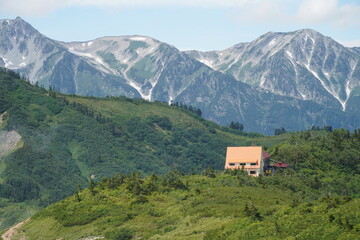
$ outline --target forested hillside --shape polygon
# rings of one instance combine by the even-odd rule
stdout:
[[[254,178],[241,171],[215,172],[209,169],[201,175],[183,175],[176,171],[162,176],[153,175],[145,179],[134,173],[128,176],[116,175],[91,184],[89,189],[84,190],[37,213],[17,231],[16,239],[50,239],[109,239],[113,240],[124,239],[203,239],[207,240],[222,239],[326,239],[359,239],[360,225],[360,202],[355,191],[344,193],[349,189],[346,185],[343,192],[341,184],[330,187],[328,181],[334,180],[337,176],[321,178],[316,181],[310,176],[315,173],[310,173],[304,168],[298,173],[291,171],[280,172],[273,176]],[[359,177],[357,176],[351,183],[359,185]]]
[[[37,209],[64,198],[73,193],[78,185],[86,186],[91,175],[95,175],[95,180],[111,176],[116,173],[127,174],[136,171],[146,175],[153,173],[162,174],[174,169],[185,172],[199,172],[208,167],[219,169],[223,168],[226,146],[260,144],[268,146],[283,140],[287,136],[267,137],[257,134],[251,134],[222,127],[205,120],[196,112],[158,102],[154,103],[139,99],[119,98],[99,98],[70,96],[62,95],[52,90],[46,90],[30,84],[11,71],[0,69],[0,138],[5,140],[1,142],[0,187],[1,206],[5,210],[0,213],[3,227],[28,216]]]
[[[220,239],[315,239],[360,239],[360,177],[359,173],[360,135],[358,131],[351,133],[339,128],[333,132],[311,131],[293,133],[289,139],[268,149],[274,159],[287,161],[292,167],[269,176],[251,177],[241,170],[215,171],[209,168],[204,170],[201,175],[185,175],[177,171],[172,171],[167,174],[159,176],[154,174],[144,179],[139,173],[133,173],[128,175],[118,174],[97,182],[91,181],[89,188],[78,192],[74,195],[39,212],[20,228],[15,239],[20,239],[24,236],[28,239],[84,239],[88,238],[119,239],[203,239],[207,240]]]
[[[28,239],[77,239],[90,236],[103,236],[107,239],[129,239],[133,238],[156,239],[274,239],[284,238],[309,239],[355,239],[359,235],[360,157],[360,131],[350,132],[343,129],[331,129],[282,134],[269,137],[218,126],[202,118],[198,109],[172,106],[159,102],[151,103],[141,99],[83,97],[63,95],[51,89],[47,90],[31,85],[14,72],[0,69],[0,180],[1,229],[33,215],[41,208],[61,199],[65,199],[39,212],[18,231],[17,240],[25,234]],[[252,178],[240,171],[223,171],[226,146],[263,145],[274,160],[289,163],[290,168],[270,176]]]

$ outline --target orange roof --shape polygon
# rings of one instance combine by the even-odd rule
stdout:
[[[250,146],[248,147],[228,147],[227,150],[226,159],[226,163],[232,162],[233,163],[240,163],[238,162],[245,163],[252,163],[260,161],[262,158],[262,147],[260,146]]]

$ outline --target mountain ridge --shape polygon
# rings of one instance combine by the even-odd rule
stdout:
[[[351,48],[344,47],[339,43],[311,29],[303,29],[292,32],[269,32],[261,36],[248,44],[243,44],[240,49],[237,45],[221,51],[205,52],[190,51],[188,54],[205,63],[209,63],[215,69],[232,75],[239,80],[254,86],[258,86],[277,94],[294,97],[305,100],[314,100],[321,103],[327,101],[331,104],[341,105],[342,110],[346,110],[347,101],[350,99],[352,91],[356,89],[360,84],[359,63],[360,56]],[[347,73],[339,72],[339,67],[353,69]],[[329,59],[327,52],[336,55],[334,59]],[[323,54],[325,58],[323,61],[317,56]],[[269,69],[276,67],[281,70],[274,69],[269,73]],[[311,89],[315,89],[321,92],[311,92]],[[314,55],[317,50],[318,55]],[[284,76],[288,79],[283,80]],[[334,63],[328,61],[335,61]]]
[[[242,122],[247,130],[271,134],[274,128],[284,127],[292,131],[307,129],[314,125],[331,125],[355,129],[359,123],[354,120],[360,109],[356,103],[360,89],[360,64],[354,65],[352,73],[346,72],[349,67],[347,56],[351,55],[351,59],[358,59],[358,51],[354,49],[350,50],[335,44],[342,54],[332,62],[328,60],[328,65],[333,67],[333,72],[327,70],[330,79],[323,79],[327,75],[315,64],[321,61],[321,57],[309,57],[312,45],[310,38],[299,40],[305,46],[300,49],[296,43],[291,43],[292,36],[301,32],[312,36],[325,37],[313,30],[302,30],[289,33],[277,33],[269,32],[248,43],[239,43],[225,50],[204,53],[193,51],[182,52],[173,46],[150,37],[137,35],[100,37],[90,41],[62,42],[46,38],[19,17],[15,21],[20,22],[36,34],[36,38],[28,40],[26,32],[18,31],[20,40],[15,41],[1,30],[0,33],[1,42],[8,42],[12,50],[0,46],[0,65],[9,67],[28,77],[31,82],[41,85],[47,88],[51,87],[63,93],[102,97],[111,96],[124,96],[162,102],[182,102],[200,108],[203,112],[203,116],[223,125],[236,121]],[[300,120],[291,123],[285,119],[293,117],[286,115],[284,109],[293,109]],[[322,114],[314,113],[308,106],[314,106]],[[275,40],[276,36],[285,36],[287,41]],[[271,49],[269,45],[274,46],[279,43],[283,48]],[[1,25],[6,25],[9,30],[13,29],[3,20]],[[321,52],[323,48],[317,46],[316,51]],[[28,52],[26,56],[22,55],[22,51]],[[295,55],[295,50],[299,51],[299,56]],[[10,66],[11,57],[15,59]],[[342,79],[348,79],[346,84]],[[278,112],[271,112],[274,108]],[[276,116],[281,115],[283,120]],[[25,66],[19,67],[24,62]]]

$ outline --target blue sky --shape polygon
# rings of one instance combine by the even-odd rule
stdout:
[[[118,0],[0,0],[0,19],[13,18],[19,16],[30,23],[43,34],[53,39],[65,41],[85,41],[104,36],[133,35],[143,35],[153,37],[161,41],[169,43],[182,50],[196,49],[201,50],[216,50],[224,49],[240,42],[251,41],[263,34],[270,31],[281,32],[293,31],[304,28],[311,28],[348,46],[360,46],[360,0],[132,0],[128,1]]]

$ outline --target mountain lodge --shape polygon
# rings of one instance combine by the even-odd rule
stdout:
[[[270,174],[276,170],[276,168],[286,168],[290,165],[278,162],[273,165],[270,165],[270,161],[272,161],[269,154],[263,150],[261,146],[248,146],[246,147],[227,147],[226,160],[225,165],[225,169],[243,169],[248,172],[249,175],[254,176],[258,176],[261,174]]]

